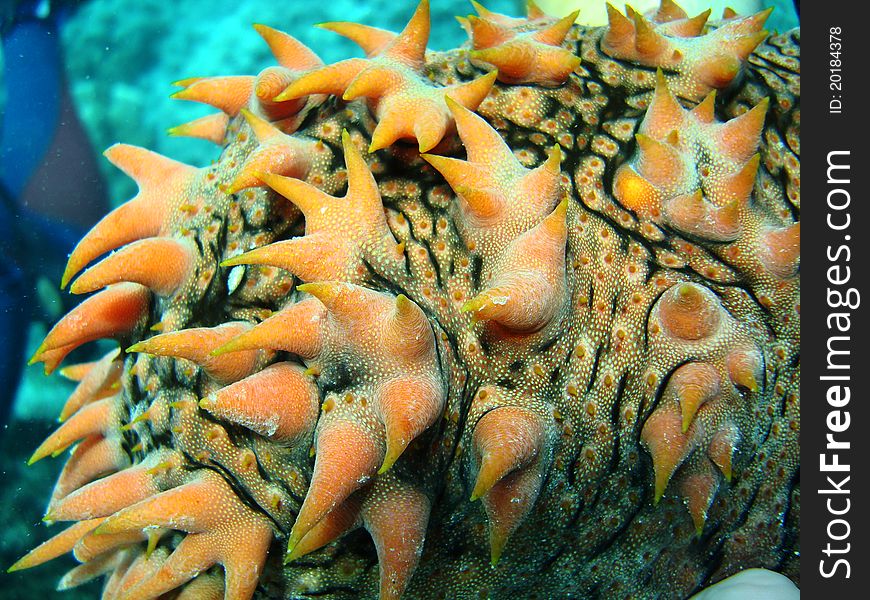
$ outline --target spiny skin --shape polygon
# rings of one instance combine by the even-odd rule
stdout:
[[[329,24],[392,70],[385,94],[396,107],[422,98],[445,119],[436,133],[413,127],[413,111],[397,137],[367,154],[377,124],[390,113],[377,94],[344,102],[342,89],[318,88],[330,68],[286,34],[258,25],[281,65],[254,78],[185,79],[185,96],[216,105],[230,115],[174,131],[225,142],[218,162],[197,170],[121,144],[108,157],[140,183],[140,195],[86,237],[72,255],[64,284],[107,250],[130,244],[74,281],[73,292],[109,286],[58,324],[34,357],[51,371],[73,348],[95,337],[116,337],[129,352],[63,371],[82,382],[63,412],[64,424],[35,452],[33,461],[76,445],[49,505],[47,519],[78,522],[13,565],[25,569],[71,550],[84,564],[65,577],[64,587],[107,573],[106,598],[150,598],[180,587],[181,597],[272,598],[680,598],[746,567],[768,567],[797,577],[799,386],[799,32],[762,39],[763,15],[706,24],[665,2],[654,16],[611,17],[610,27],[560,29],[559,21],[529,4],[529,20],[496,15],[477,5],[478,16],[462,21],[481,45],[497,47],[486,22],[534,55],[541,70],[496,79],[488,61],[510,56],[428,51],[428,3],[424,0],[401,35],[353,24]],[[443,89],[471,80],[494,85],[474,113]],[[344,63],[349,76],[333,85],[351,86],[365,65]],[[737,70],[720,41],[736,40]],[[662,48],[691,48],[661,60]],[[318,84],[300,97],[298,81]]]

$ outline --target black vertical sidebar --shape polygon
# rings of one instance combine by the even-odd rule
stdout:
[[[867,386],[870,360],[867,314],[870,304],[870,242],[868,201],[870,176],[867,124],[870,114],[866,92],[869,60],[866,3],[837,1],[808,1],[801,10],[801,134],[802,220],[801,251],[802,304],[801,533],[801,592],[807,598],[865,598],[870,580],[870,531],[867,526],[870,481],[870,390]]]

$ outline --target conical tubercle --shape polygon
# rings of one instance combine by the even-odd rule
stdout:
[[[214,356],[213,351],[253,328],[249,322],[233,321],[216,326],[187,329],[160,334],[136,343],[126,350],[130,353],[135,352],[163,356],[171,356],[189,360],[204,368],[211,377],[220,383],[225,384],[237,381],[251,374],[258,368],[264,357],[262,353],[253,349],[226,355]]]
[[[107,257],[87,270],[73,282],[70,291],[75,294],[91,292],[115,283],[126,282],[138,283],[147,287],[159,296],[171,296],[185,283],[193,271],[197,257],[195,249],[189,242],[168,237],[153,237],[133,242]]]
[[[288,542],[288,553],[292,553],[295,546],[323,517],[374,476],[383,462],[385,454],[384,442],[376,434],[361,424],[336,418],[323,424],[317,432],[315,465],[307,494],[290,534]]]
[[[61,359],[74,349],[83,344],[98,339],[124,337],[130,334],[146,316],[151,298],[149,290],[143,286],[133,283],[119,283],[111,286],[85,300],[59,321],[50,331],[31,359],[29,364],[44,360],[48,366],[45,355],[54,350],[62,350]]]
[[[85,266],[99,256],[130,242],[159,235],[168,225],[171,209],[187,200],[186,191],[200,170],[142,148],[123,144],[114,144],[103,153],[110,161],[133,179],[139,187],[139,191],[135,197],[112,211],[94,226],[76,246],[71,253],[61,281],[62,289]]]
[[[431,501],[424,492],[411,485],[398,480],[384,481],[380,477],[367,496],[361,510],[362,524],[369,532],[374,542],[378,558],[380,574],[379,600],[399,600],[412,576],[421,556],[431,509]]]
[[[531,510],[541,490],[552,443],[549,428],[540,415],[530,409],[519,406],[504,405],[496,407],[483,415],[475,426],[472,438],[477,473],[471,499],[481,498],[488,518],[489,526],[491,563],[497,564],[510,536],[520,525]],[[493,389],[488,392],[499,398],[499,390]],[[484,389],[477,396],[482,397]]]
[[[249,350],[264,349],[281,350],[294,353],[305,359],[315,359],[323,349],[325,329],[327,325],[327,311],[323,303],[314,298],[306,298],[283,309],[248,330],[236,336],[210,353],[215,356]]]
[[[523,234],[508,246],[485,290],[466,303],[462,308],[463,312],[471,312],[474,321],[494,321],[512,331],[530,333],[540,330],[555,319],[565,298],[565,250],[567,235],[566,219],[568,203],[565,199],[538,226]]]
[[[292,444],[301,440],[313,430],[318,416],[320,393],[302,366],[286,362],[280,362],[269,366],[263,370],[211,393],[200,401],[199,406],[219,418],[239,424],[259,434],[283,444]]]

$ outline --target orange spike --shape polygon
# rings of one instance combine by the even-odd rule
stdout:
[[[419,561],[422,551],[431,508],[430,500],[424,493],[407,484],[396,481],[389,485],[384,485],[381,491],[377,482],[363,505],[361,514],[363,523],[374,541],[378,558],[380,575],[379,600],[399,600],[407,585]]]
[[[247,105],[253,91],[254,76],[226,76],[224,77],[209,77],[198,80],[181,90],[171,95],[172,98],[204,103],[212,106],[231,116],[236,116],[242,108]]]
[[[66,573],[59,581],[57,587],[57,591],[65,591],[79,586],[111,572],[118,564],[121,558],[113,552],[104,556],[97,557],[93,560],[87,563],[77,566]]]
[[[91,363],[92,366],[81,379],[79,383],[66,402],[59,417],[60,422],[64,421],[86,404],[106,397],[114,393],[114,388],[120,377],[123,367],[122,361],[115,360],[119,353],[117,348],[104,355],[100,360]]]
[[[719,479],[709,461],[704,459],[703,466],[697,471],[689,473],[680,481],[679,488],[680,494],[683,498],[695,526],[696,536],[701,537],[707,517],[708,510],[716,495],[719,485]]]
[[[538,463],[537,467],[531,467],[511,472],[496,483],[482,499],[489,523],[490,550],[491,562],[493,566],[497,565],[510,535],[517,529],[531,510],[540,492],[544,477],[542,463]]]
[[[507,41],[516,35],[510,28],[488,19],[470,15],[466,18],[469,24],[472,45],[474,49],[484,49],[499,45]]]
[[[722,182],[715,183],[711,186],[715,195],[718,205],[728,202],[733,203],[737,206],[742,206],[746,204],[750,197],[755,185],[757,173],[760,163],[760,154],[756,153],[735,173],[724,177]]]
[[[122,511],[102,524],[106,531],[116,530],[120,531],[162,524],[171,528],[191,532],[180,543],[154,574],[129,590],[128,595],[140,598],[153,598],[179,587],[213,565],[220,564],[224,565],[226,598],[237,600],[248,600],[254,593],[272,538],[272,531],[265,518],[248,507],[240,500],[221,476],[209,471],[192,482],[170,490]]]
[[[257,139],[261,144],[277,137],[284,135],[277,127],[268,121],[258,116],[247,109],[241,109],[241,113],[252,130]],[[289,138],[291,136],[285,136]]]
[[[174,455],[167,453],[157,453],[149,456],[143,462],[93,482],[71,493],[50,507],[45,519],[49,521],[61,521],[78,520],[109,516],[126,507],[134,504],[159,492],[158,480],[164,472],[177,464],[178,458]]]
[[[656,86],[648,109],[640,128],[640,132],[648,135],[654,139],[664,139],[670,132],[675,130],[680,131],[683,127],[685,113],[674,95],[670,92],[662,71],[658,68],[656,78]]]
[[[342,96],[342,100],[349,101],[362,97],[374,98],[382,96],[388,92],[400,88],[407,80],[406,73],[394,68],[375,64],[362,71],[347,87]]]
[[[497,78],[498,74],[496,70],[465,83],[458,84],[448,87],[445,96],[445,102],[449,105],[449,99],[466,108],[472,110],[476,110],[490,92]]]
[[[680,232],[695,236],[703,239],[720,242],[737,240],[741,232],[740,213],[741,202],[733,201],[723,207],[719,208],[704,200],[703,192],[699,189],[692,193],[678,196],[668,201],[665,210],[669,222]]]
[[[626,208],[642,215],[648,214],[654,209],[658,208],[663,194],[648,181],[640,175],[627,163],[623,163],[616,171],[613,184],[613,193],[616,199]]]
[[[641,432],[641,441],[650,453],[652,457],[655,477],[654,492],[654,504],[658,504],[674,472],[688,456],[694,448],[694,438],[682,432],[682,417],[676,403],[671,405],[658,407],[650,416],[645,423]]]
[[[679,367],[670,378],[667,389],[672,390],[679,402],[682,416],[682,433],[687,432],[698,410],[703,404],[712,400],[720,394],[720,377],[718,371],[712,366],[706,363],[690,362]]]
[[[324,516],[292,549],[285,557],[284,564],[289,563],[318,549],[332,542],[361,525],[360,513],[364,492],[362,490],[351,495],[343,502]]]
[[[90,370],[92,370],[100,361],[91,361],[88,362],[69,365],[59,370],[59,374],[66,379],[76,382],[81,382]]]
[[[319,300],[332,314],[345,320],[352,319],[363,313],[360,309],[362,304],[367,300],[378,293],[358,286],[337,281],[324,281],[305,284],[297,286],[298,290],[313,296]]]
[[[607,1],[606,6],[608,21],[608,28],[602,40],[603,48],[610,53],[621,56],[633,50],[635,39],[635,27],[633,22],[625,16],[611,4]]]
[[[739,439],[739,433],[736,427],[727,425],[714,433],[707,450],[707,454],[713,462],[723,474],[727,481],[731,482],[732,476],[732,458]]]
[[[147,288],[135,283],[120,283],[111,286],[88,298],[72,310],[51,329],[43,342],[31,359],[29,365],[41,360],[43,353],[63,347],[66,354],[79,346],[90,341],[128,335],[147,313],[150,299],[150,294]]]
[[[336,33],[351,40],[361,47],[368,58],[378,55],[391,43],[396,39],[397,35],[393,32],[373,27],[351,22],[326,22],[316,25],[319,27]]]
[[[274,98],[281,94],[297,77],[296,73],[286,68],[273,66],[265,69],[257,75],[254,85],[254,93],[259,107],[263,114],[272,120],[286,119],[298,113],[305,106],[306,100],[298,99],[276,102]],[[248,110],[243,107],[240,112]]]
[[[562,44],[571,28],[574,24],[581,10],[575,10],[551,25],[534,33],[532,39],[551,46],[558,46]]]
[[[722,17],[723,20],[732,19],[738,16],[738,13],[733,9],[729,7],[724,7]]]
[[[81,487],[107,474],[116,472],[129,466],[130,462],[129,456],[124,451],[118,440],[97,435],[91,435],[76,446],[59,477],[52,494],[50,505],[55,503]]]
[[[429,0],[421,0],[409,22],[392,43],[384,49],[383,55],[393,59],[415,70],[421,70],[425,62],[425,54],[430,32],[430,13]]]
[[[495,484],[511,473],[526,468],[540,459],[547,446],[546,433],[541,419],[538,415],[527,409],[513,406],[502,406],[486,413],[474,427],[473,442],[479,467],[474,489],[471,495],[472,502],[488,494]]]
[[[495,321],[512,331],[523,332],[532,332],[540,330],[554,319],[560,310],[564,297],[565,257],[567,200],[563,200],[554,211],[537,226],[523,234],[510,245],[503,256],[501,268],[493,277],[486,290],[462,306],[462,312],[472,312],[475,321],[484,320]]]
[[[346,60],[319,68],[303,75],[291,84],[280,94],[273,99],[278,102],[299,98],[315,94],[327,94],[341,97],[352,80],[358,76],[362,70],[368,66],[368,60],[355,58]]]
[[[292,553],[294,547],[313,527],[326,514],[342,502],[354,491],[375,475],[384,458],[385,453],[382,441],[374,438],[372,433],[356,422],[342,421],[333,421],[324,425],[317,434],[315,464],[308,492],[290,534],[288,542],[288,553]]]
[[[223,112],[208,115],[180,125],[168,129],[167,132],[170,136],[179,137],[189,137],[201,139],[212,142],[217,145],[223,145],[229,121],[229,115]]]
[[[634,22],[636,35],[635,40],[635,47],[641,59],[648,61],[653,60],[657,58],[667,51],[668,47],[668,42],[663,36],[656,32],[651,23],[644,18],[640,13],[634,13]]]
[[[99,518],[78,522],[33,549],[7,569],[7,574],[17,571],[34,567],[60,556],[70,551],[80,539],[102,523],[104,519]]]
[[[257,373],[210,394],[199,402],[199,406],[219,418],[237,423],[259,434],[284,444],[293,444],[309,433],[316,423],[319,405],[319,393],[311,378],[304,375],[304,368],[291,363],[281,362],[269,366]]]
[[[698,15],[675,24],[668,28],[667,34],[678,37],[697,37],[701,35],[712,12],[709,8]]]
[[[735,349],[728,353],[726,357],[726,366],[731,381],[736,385],[752,392],[758,392],[760,388],[759,385],[763,380],[763,359],[761,355],[754,347],[750,349]]]
[[[672,0],[661,0],[660,5],[655,14],[653,20],[658,23],[663,23],[687,18],[688,16],[684,10]]]
[[[505,200],[500,193],[490,188],[474,188],[458,184],[454,189],[459,198],[463,200],[464,215],[475,225],[482,226],[496,222],[503,212]]]
[[[268,45],[273,55],[281,66],[297,71],[309,70],[322,66],[323,62],[313,51],[290,35],[279,30],[260,24],[254,24],[253,27]]]
[[[316,212],[334,203],[334,198],[311,185],[297,179],[262,172],[252,173],[252,175],[286,198],[299,208],[308,219]]]
[[[143,541],[149,538],[149,532],[158,531],[161,536],[168,530],[156,528],[150,529],[148,534],[143,530],[113,534],[97,534],[93,532],[79,540],[73,550],[74,557],[81,562],[87,562],[109,551]],[[106,517],[99,520],[104,522]]]
[[[212,351],[212,355],[219,356],[225,353],[264,348],[290,352],[311,360],[321,353],[323,342],[323,333],[326,316],[326,311],[322,303],[314,299],[307,299],[296,303],[274,314],[259,324]]]
[[[800,221],[784,228],[768,230],[762,237],[759,255],[767,269],[779,278],[784,279],[794,276],[799,268],[800,252]]]
[[[547,160],[524,175],[520,183],[521,194],[526,197],[528,203],[534,205],[542,216],[553,210],[556,199],[561,195],[562,151],[557,143],[547,151]]]
[[[431,378],[401,377],[380,385],[376,399],[378,408],[385,425],[387,449],[383,463],[377,473],[382,474],[388,471],[405,450],[410,442],[416,438],[438,420],[444,409],[445,396],[438,383]],[[431,328],[426,328],[429,335],[428,346],[434,356],[434,338],[431,333]]]
[[[728,23],[724,23],[717,31],[721,31],[730,35],[749,34],[759,32],[766,22],[773,10],[772,6],[753,15],[737,19]],[[732,17],[738,16],[735,12]]]
[[[718,148],[725,158],[741,163],[748,161],[756,153],[761,136],[770,99],[766,96],[758,105],[740,116],[730,120],[720,126],[716,139]]]
[[[250,323],[237,321],[225,323],[215,327],[192,328],[158,335],[139,342],[128,348],[126,352],[139,352],[161,356],[171,356],[187,359],[203,367],[212,378],[225,385],[248,376],[258,368],[263,356],[258,351],[236,352],[229,356],[214,356],[213,351],[223,346],[235,338],[252,330]]]
[[[56,349],[43,351],[38,360],[44,363],[44,371],[45,375],[51,374],[67,356],[71,352],[77,347],[73,343]]]
[[[112,284],[123,282],[131,282],[141,284],[161,296],[171,296],[186,282],[194,267],[196,259],[196,251],[189,242],[181,241],[168,237],[154,237],[131,243],[90,268],[77,278],[70,288],[71,293],[78,294],[92,292]]]
[[[639,174],[652,185],[659,188],[673,186],[675,182],[681,180],[685,169],[683,162],[679,154],[671,145],[660,142],[642,133],[638,133],[635,137],[638,145],[638,162],[637,169]]]
[[[75,442],[91,435],[108,433],[110,429],[118,424],[117,408],[115,398],[111,397],[90,404],[81,409],[47,438],[37,449],[28,461],[28,466],[49,455],[58,455]]]
[[[122,509],[105,520],[95,532],[98,536],[136,531],[149,527],[157,526],[194,533],[199,533],[213,529],[218,526],[237,508],[234,504],[242,504],[237,498],[229,498],[229,494],[235,494],[230,490],[224,491],[218,481],[219,475],[202,475],[189,482],[154,495]],[[214,510],[225,496],[230,502],[226,513]]]
[[[429,362],[434,359],[435,351],[435,342],[430,323],[422,309],[403,294],[399,294],[395,299],[392,314],[383,318],[384,325],[381,335],[381,342],[386,350],[402,357],[404,361],[421,360]]]
[[[474,59],[484,61],[498,68],[497,76],[500,81],[511,84],[524,83],[536,83],[548,87],[560,86],[581,63],[581,59],[566,49],[559,47],[552,47],[524,39],[506,43],[496,47],[472,51],[469,55]]]
[[[445,100],[456,123],[457,130],[466,148],[468,156],[468,162],[484,165],[493,165],[512,164],[517,160],[510,148],[499,133],[483,118],[448,96]],[[435,155],[425,155],[428,161],[430,156],[436,161],[429,161],[433,166],[444,174],[438,163],[442,165],[452,163],[446,161],[456,161]],[[479,180],[476,174],[471,177],[473,181]]]
[[[62,288],[87,264],[104,253],[136,240],[159,235],[168,222],[170,209],[186,196],[187,188],[198,172],[196,168],[177,162],[139,147],[116,143],[103,153],[111,162],[136,181],[139,191],[133,199],[113,210],[92,228],[72,251],[61,281]]]
[[[710,124],[714,122],[715,118],[715,108],[716,90],[714,89],[698,104],[689,112],[700,122],[706,124]]]
[[[662,295],[657,303],[658,317],[665,330],[675,337],[683,340],[696,341],[709,337],[717,331],[723,312],[721,305],[718,299],[710,290],[695,283],[683,282],[673,286]]]
[[[413,137],[418,141],[418,148],[420,152],[428,152],[438,145],[443,138],[447,130],[449,120],[444,111],[434,105],[430,105],[422,108],[416,117],[413,126]],[[393,132],[387,134],[376,141],[375,132],[373,132],[370,151],[387,147],[386,140],[392,138],[391,143],[398,139]],[[393,119],[394,111],[385,114],[383,119],[379,122],[378,127],[386,121]]]
[[[363,158],[361,153],[353,143],[347,130],[343,130],[342,135],[342,144],[344,152],[348,179],[348,196],[353,196],[376,197],[380,199],[377,183],[368,165]]]
[[[305,282],[310,282],[339,277],[344,267],[341,261],[341,256],[336,254],[333,238],[325,232],[321,232],[273,243],[226,260],[221,266],[232,266],[241,264],[274,266],[291,272]]]
[[[420,155],[440,173],[454,190],[458,187],[464,186],[470,189],[479,187],[480,181],[485,175],[484,169],[477,165],[458,159],[425,153]]]

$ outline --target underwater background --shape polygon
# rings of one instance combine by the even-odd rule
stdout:
[[[186,163],[203,165],[220,151],[206,141],[168,136],[165,130],[209,113],[209,107],[170,99],[172,82],[186,77],[256,73],[275,61],[250,24],[259,22],[287,31],[315,50],[328,63],[362,53],[350,40],[311,26],[322,21],[352,20],[396,31],[404,27],[409,9],[417,2],[337,0],[331,2],[255,0],[97,0],[64,2],[0,0],[3,43],[0,59],[0,178],[2,198],[0,221],[0,445],[0,564],[4,569],[63,526],[45,527],[40,522],[47,498],[63,463],[45,459],[28,468],[25,460],[56,425],[57,413],[76,383],[56,374],[44,378],[41,366],[23,367],[51,324],[76,301],[57,289],[64,261],[74,242],[105,212],[136,194],[133,182],[101,157],[102,150],[118,141],[146,147]],[[60,594],[54,591],[64,572],[77,564],[67,556],[29,571],[1,575],[0,598],[98,598],[101,580]],[[470,13],[473,7],[465,0],[435,0],[432,5],[431,48],[440,50],[459,46],[468,37],[453,17]],[[766,28],[782,31],[798,25],[792,2],[784,1],[775,10]],[[93,344],[71,356],[67,365],[101,357],[110,346]],[[539,2],[549,12],[560,15],[586,3],[601,9],[603,2]],[[522,14],[520,0],[486,0],[485,7],[503,13]],[[746,3],[722,2],[741,10]],[[692,3],[680,3],[692,13]]]

